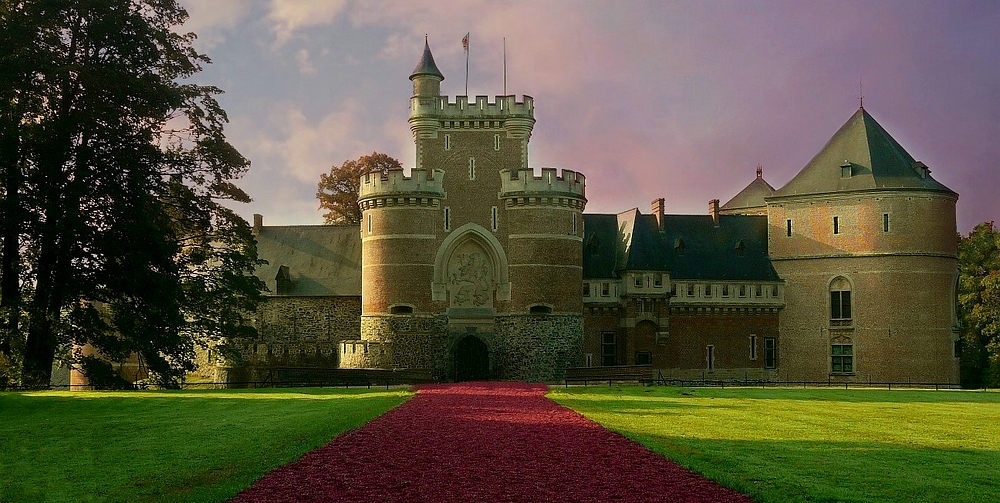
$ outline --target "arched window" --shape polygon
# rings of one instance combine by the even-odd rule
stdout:
[[[533,305],[529,307],[529,314],[552,314],[552,306],[543,305],[537,304],[539,305]]]
[[[840,325],[845,325],[850,324],[852,317],[852,305],[851,284],[846,278],[838,277],[833,280],[830,285],[830,314],[831,324]]]
[[[413,306],[407,305],[394,305],[390,307],[390,314],[413,314],[414,310]]]

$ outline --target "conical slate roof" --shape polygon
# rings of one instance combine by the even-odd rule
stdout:
[[[771,196],[776,190],[762,178],[762,174],[759,169],[756,179],[721,207],[720,210],[728,210],[761,207],[766,206],[765,197]]]
[[[898,188],[952,192],[949,188],[933,179],[922,166],[885,131],[865,109],[860,109],[843,125],[820,152],[789,182],[774,193],[775,197],[872,189],[887,189]],[[844,164],[849,164],[850,168],[845,177]]]
[[[420,60],[413,71],[409,79],[412,80],[416,77],[425,75],[430,76],[435,76],[444,81],[444,77],[437,67],[435,63],[426,38],[424,51]]]

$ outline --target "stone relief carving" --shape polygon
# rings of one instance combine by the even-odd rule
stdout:
[[[480,246],[474,243],[465,243],[456,250],[451,259],[448,266],[449,275],[450,305],[454,307],[493,307],[493,268],[490,258]]]

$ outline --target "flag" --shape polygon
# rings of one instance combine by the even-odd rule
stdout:
[[[468,33],[463,37],[462,41],[462,45],[465,52],[468,53],[469,49],[469,39],[470,33],[466,32]]]

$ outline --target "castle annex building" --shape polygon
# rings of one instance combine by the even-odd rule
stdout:
[[[442,97],[442,76],[427,45],[414,71],[409,123],[416,147],[416,165],[407,177],[400,171],[362,177],[360,194],[363,222],[357,226],[266,226],[254,216],[259,255],[270,263],[256,271],[271,291],[257,315],[258,339],[244,343],[245,365],[226,370],[231,381],[253,379],[266,369],[283,366],[431,369],[439,379],[560,380],[565,367],[650,364],[666,377],[827,381],[958,382],[955,292],[957,277],[955,205],[959,195],[933,179],[927,166],[915,160],[861,107],[791,181],[776,190],[761,175],[725,204],[712,200],[707,215],[668,215],[663,199],[654,200],[648,215],[634,208],[617,214],[586,214],[586,179],[580,172],[543,168],[539,177],[528,164],[527,149],[534,124],[532,97]]]

